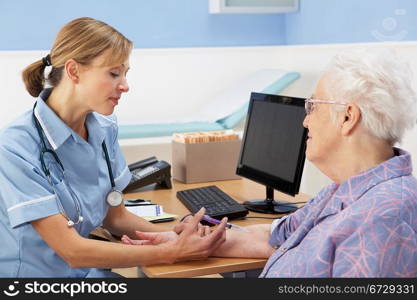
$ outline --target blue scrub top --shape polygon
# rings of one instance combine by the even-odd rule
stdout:
[[[33,120],[32,110],[28,111],[0,132],[0,235],[2,242],[0,249],[0,277],[100,277],[109,275],[104,270],[85,268],[72,268],[51,249],[32,227],[31,221],[60,213],[59,199],[67,215],[73,220],[77,220],[78,216],[75,207],[75,195],[79,200],[84,221],[74,227],[82,237],[86,237],[95,228],[101,225],[109,207],[105,199],[111,188],[111,184],[102,145],[104,139],[108,150],[117,190],[123,190],[132,178],[117,140],[117,124],[114,116],[104,116],[93,112],[87,116],[88,142],[82,138],[65,124],[45,103],[52,89],[45,89],[38,98],[35,113],[42,127],[47,147],[56,151],[66,171],[64,176],[51,156],[45,156],[46,162],[50,169],[56,195],[41,167],[39,158],[40,152],[40,139]]]

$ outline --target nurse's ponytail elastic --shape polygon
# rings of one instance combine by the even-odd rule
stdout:
[[[33,63],[24,69],[22,73],[22,78],[27,90],[31,96],[36,97],[38,97],[41,91],[43,90],[45,81],[44,72],[46,66],[45,65],[42,59],[39,60]]]

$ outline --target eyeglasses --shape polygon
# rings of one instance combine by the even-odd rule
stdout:
[[[307,115],[311,114],[314,111],[315,105],[313,104],[318,103],[323,103],[341,105],[346,105],[350,103],[334,101],[330,100],[321,100],[309,98],[306,99],[305,100],[305,110]]]

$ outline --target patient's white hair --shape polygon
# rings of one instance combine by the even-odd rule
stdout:
[[[357,104],[361,110],[363,126],[374,136],[386,140],[392,144],[400,142],[406,130],[412,128],[417,120],[417,98],[415,92],[411,87],[412,73],[409,65],[399,58],[394,51],[386,48],[380,49],[373,48],[367,49],[345,51],[335,56],[322,74],[327,78],[327,91],[335,101]],[[340,105],[332,105],[332,118],[336,119],[336,112],[345,109]]]

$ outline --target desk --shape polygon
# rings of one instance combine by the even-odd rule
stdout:
[[[177,214],[181,217],[189,213],[188,209],[177,199],[176,192],[180,190],[211,185],[216,185],[238,202],[257,199],[265,199],[266,193],[265,186],[256,183],[245,178],[240,180],[221,181],[195,184],[184,184],[173,180],[173,185],[172,189],[150,189],[135,193],[130,193],[125,196],[128,199],[142,198],[152,200],[152,202],[163,205],[165,212]],[[176,263],[171,265],[155,265],[142,267],[142,271],[149,277],[155,278],[166,277],[192,277],[220,273],[259,269],[264,267],[266,260],[262,259],[226,258],[217,258],[211,257],[206,260],[200,261],[193,261]],[[274,199],[295,202],[300,202],[307,201],[310,197],[302,193],[293,197],[274,191]],[[231,221],[236,224],[245,226],[255,224],[270,223],[274,220],[264,219],[250,219]],[[253,212],[249,212],[248,216],[279,217],[283,215],[267,215]],[[164,225],[174,225],[179,222],[180,217],[176,220],[168,223],[161,223]]]

